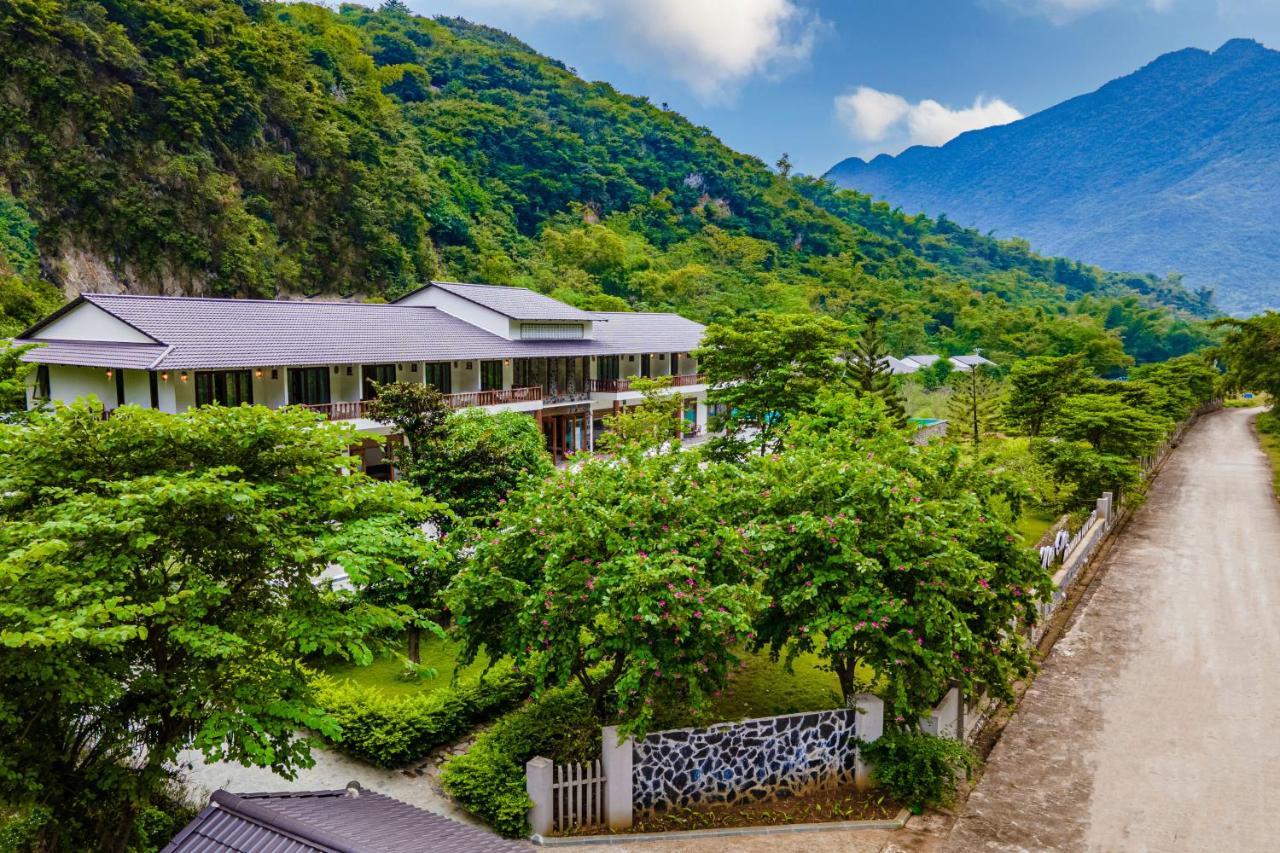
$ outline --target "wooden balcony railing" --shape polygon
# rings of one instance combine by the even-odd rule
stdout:
[[[541,400],[542,388],[538,386],[456,393],[444,395],[445,402],[452,408],[459,409]],[[348,420],[368,417],[368,407],[372,400],[359,400],[307,405],[302,407],[321,413],[329,420]]]
[[[500,389],[449,394],[444,397],[451,407],[457,409],[542,400],[543,390],[540,386],[531,386],[506,389]]]
[[[632,381],[637,377],[628,377],[615,379],[600,379],[592,380],[593,389],[600,393],[625,393],[631,390]],[[695,385],[705,384],[706,380],[705,374],[685,374],[666,377],[671,380],[670,387],[685,387]],[[660,379],[665,377],[652,377]]]

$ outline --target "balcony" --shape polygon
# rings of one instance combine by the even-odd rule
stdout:
[[[459,409],[538,401],[542,399],[542,387],[534,386],[447,394],[443,395],[446,403],[450,408]],[[368,417],[368,408],[372,400],[359,400],[306,405],[301,407],[323,414],[328,420],[350,420]]]
[[[639,376],[614,379],[598,379],[592,381],[593,390],[599,393],[627,393],[632,390],[631,383]],[[684,374],[665,377],[660,376],[651,378],[658,379],[667,378],[671,380],[669,387],[675,388],[706,384],[706,374],[699,373],[697,374]]]

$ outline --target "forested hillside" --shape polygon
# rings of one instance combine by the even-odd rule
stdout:
[[[1191,286],[1213,288],[1225,309],[1245,312],[1280,306],[1280,233],[1276,226],[1280,205],[1280,53],[1251,40],[1235,39],[1212,52],[1190,48],[1162,56],[1140,70],[1018,122],[964,134],[941,147],[913,147],[895,157],[881,155],[868,163],[856,157],[837,163],[827,175],[836,182],[915,211],[947,215],[965,225],[1026,238],[1038,249],[1078,257],[1114,268],[1182,272]]]
[[[753,310],[821,310],[854,323],[878,309],[895,350],[983,348],[996,355],[1086,352],[1098,370],[1121,370],[1131,355],[1143,360],[1178,354],[1204,339],[1187,321],[1212,309],[1173,281],[1109,274],[1071,262],[1037,258],[1020,242],[998,242],[942,221],[907,216],[859,195],[772,171],[762,161],[725,148],[708,130],[603,83],[591,83],[505,34],[460,20],[417,18],[396,2],[376,10],[230,0],[12,0],[0,7],[0,225],[13,221],[0,269],[4,292],[39,289],[36,271],[67,293],[91,289],[267,296],[329,295],[391,299],[430,277],[530,286],[587,307],[675,309],[706,322]],[[4,296],[4,330],[12,331],[28,318]]]

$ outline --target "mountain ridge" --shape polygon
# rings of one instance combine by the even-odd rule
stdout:
[[[1136,71],[1011,124],[968,132],[938,148],[915,146],[894,157],[848,158],[826,173],[837,184],[888,199],[904,209],[946,216],[966,226],[1027,238],[1039,252],[1075,257],[1110,268],[1184,274],[1191,287],[1213,287],[1225,308],[1242,312],[1280,303],[1280,245],[1273,224],[1280,205],[1280,97],[1280,54],[1251,39],[1232,39],[1213,51],[1189,48],[1162,55]]]

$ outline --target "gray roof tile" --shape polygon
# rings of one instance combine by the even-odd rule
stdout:
[[[215,792],[208,807],[172,840],[162,853],[364,853],[416,853],[427,850],[439,853],[506,853],[522,848],[481,828],[466,825],[365,789],[356,796],[342,790],[330,791],[234,794],[224,791]]]
[[[85,341],[51,341],[41,341],[41,346],[24,354],[22,360],[28,362],[100,367],[110,367],[130,369],[147,369],[168,351],[168,347],[161,344],[143,344]]]
[[[526,288],[488,285],[432,281],[431,286],[468,300],[510,318],[519,320],[574,321],[591,321],[596,318],[592,314]]]
[[[677,315],[606,312],[587,315],[608,322],[594,323],[593,340],[510,341],[432,307],[358,303],[86,294],[82,298],[112,314],[168,347],[167,352],[146,349],[159,355],[151,369],[202,369],[540,357],[555,357],[691,350],[699,344],[704,327]],[[30,362],[143,368],[144,348],[157,345],[80,342],[61,342],[27,354]],[[127,353],[135,357],[129,364],[119,362]]]

